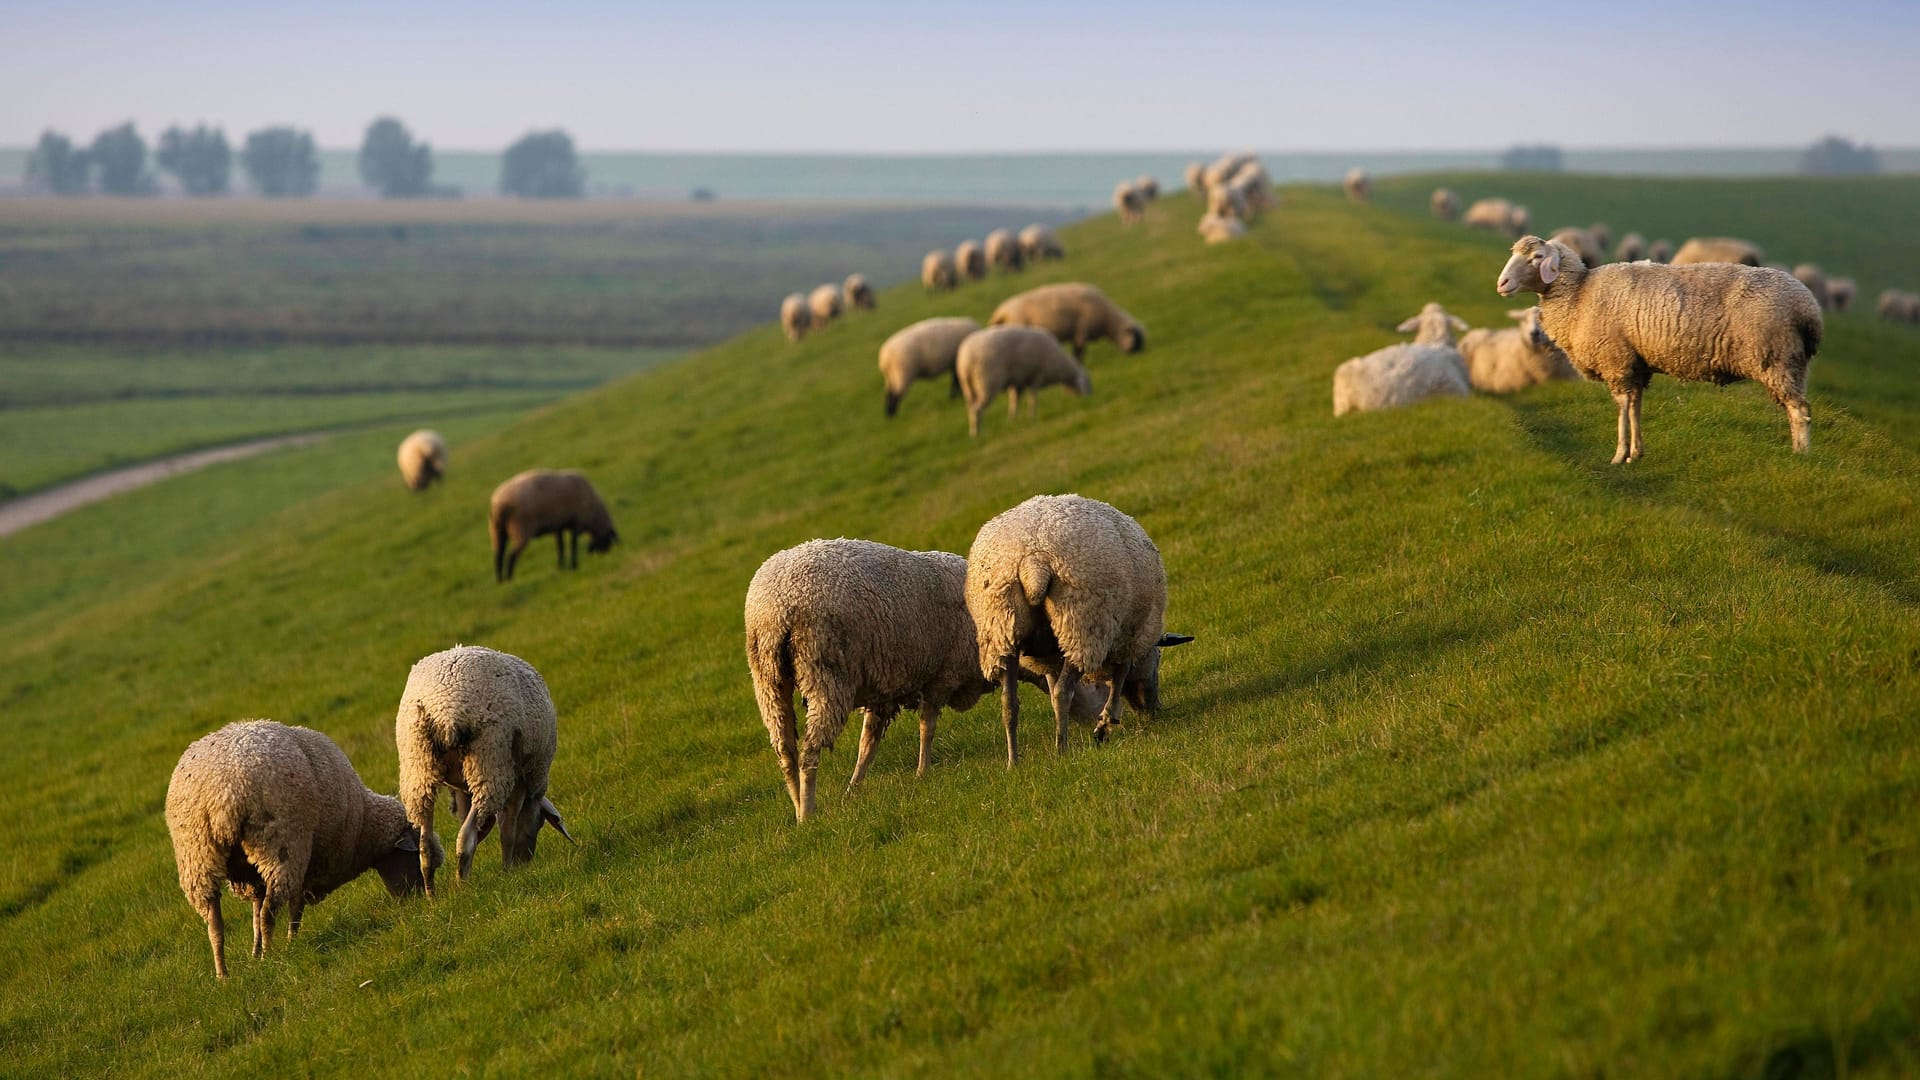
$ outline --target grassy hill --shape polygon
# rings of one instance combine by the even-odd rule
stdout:
[[[1912,443],[1920,336],[1837,316],[1813,370],[1814,452],[1791,455],[1783,417],[1758,388],[1655,384],[1645,400],[1646,459],[1612,468],[1613,404],[1591,384],[1333,420],[1330,373],[1433,298],[1478,323],[1501,323],[1501,242],[1317,189],[1287,189],[1287,207],[1234,247],[1202,249],[1186,197],[1162,200],[1134,230],[1105,217],[1066,230],[1070,261],[934,299],[896,288],[869,314],[789,347],[771,327],[550,408],[501,433],[459,443],[446,487],[414,498],[391,476],[390,440],[325,447],[344,485],[264,519],[208,501],[200,538],[159,495],[75,516],[62,542],[97,546],[98,576],[1,607],[0,696],[7,719],[0,810],[14,826],[0,871],[0,1037],[21,1074],[426,1070],[711,1074],[1898,1075],[1920,1067],[1920,755],[1910,733],[1920,705],[1920,462]],[[1167,657],[1163,713],[1057,759],[1029,732],[1027,761],[1007,772],[993,701],[942,722],[931,775],[915,780],[911,735],[892,732],[860,797],[842,795],[854,739],[824,764],[821,820],[797,829],[751,697],[741,650],[740,600],[761,559],[807,537],[847,535],[962,552],[988,516],[1038,492],[1081,491],[1132,512],[1160,544],[1171,578],[1168,625],[1199,640]],[[214,983],[202,928],[179,894],[160,810],[168,772],[187,741],[234,718],[262,715],[327,731],[377,790],[394,786],[391,715],[412,660],[460,641],[522,654],[547,676],[562,717],[552,793],[582,844],[545,843],[534,866],[508,877],[489,844],[470,883],[431,903],[392,900],[367,879],[309,910],[303,939]],[[872,357],[889,331],[929,313],[985,314],[1018,288],[1066,277],[1094,279],[1149,326],[1150,350],[1130,358],[1096,346],[1090,400],[1044,394],[1035,419],[990,412],[976,441],[940,386],[921,385],[888,423]],[[511,587],[491,583],[482,518],[492,484],[530,465],[583,467],[610,499],[624,545],[561,575],[536,545]],[[14,577],[47,577],[67,554],[32,531],[0,544]],[[133,575],[108,556],[153,535],[169,548]],[[228,475],[265,484],[269,458]],[[1610,184],[1564,179],[1599,203]]]

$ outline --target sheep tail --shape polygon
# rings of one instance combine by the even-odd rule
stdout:
[[[1052,582],[1052,569],[1043,559],[1030,555],[1023,559],[1019,568],[1019,580],[1026,603],[1031,607],[1039,607],[1044,600]]]
[[[1816,316],[1812,318],[1803,318],[1797,322],[1796,327],[1802,346],[1804,359],[1810,360],[1815,356],[1823,338],[1824,327],[1821,319]]]

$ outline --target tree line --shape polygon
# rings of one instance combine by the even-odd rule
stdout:
[[[101,132],[85,147],[50,129],[44,132],[28,158],[26,180],[30,188],[61,195],[105,194],[123,196],[157,195],[160,187],[148,164],[149,146],[131,121]],[[458,190],[432,184],[433,158],[429,144],[419,140],[395,117],[380,117],[367,127],[357,158],[361,181],[384,197],[458,196]],[[579,198],[584,192],[586,175],[569,134],[559,129],[528,133],[506,148],[499,185],[503,194],[532,198]],[[269,197],[302,197],[314,194],[321,168],[311,133],[288,126],[273,126],[249,133],[236,155],[253,191]],[[201,198],[230,194],[235,153],[222,129],[203,124],[187,129],[176,125],[163,132],[151,156],[153,165],[174,178],[184,193]]]

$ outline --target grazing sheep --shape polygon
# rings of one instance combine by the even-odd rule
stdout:
[[[1254,155],[1245,153],[1226,153],[1217,159],[1203,171],[1203,187],[1208,192],[1231,181],[1232,177],[1248,164],[1256,160]]]
[[[1043,260],[1064,258],[1065,252],[1057,236],[1052,229],[1044,225],[1036,223],[1028,226],[1019,233],[1018,239],[1023,255],[1028,262],[1038,262]]]
[[[845,279],[843,290],[848,309],[874,310],[876,306],[874,290],[863,274],[853,273]]]
[[[1920,323],[1920,293],[1887,288],[1879,296],[1876,308],[1879,317],[1889,321],[1915,323]]]
[[[1452,190],[1442,187],[1434,190],[1430,197],[1430,213],[1437,219],[1450,222],[1458,219],[1460,211],[1458,199]]]
[[[1428,302],[1419,313],[1402,322],[1396,329],[1401,333],[1415,333],[1414,345],[1439,345],[1451,347],[1455,344],[1454,331],[1464,332],[1470,329],[1465,321],[1449,312],[1437,302]]]
[[[1233,217],[1208,213],[1199,220],[1197,231],[1206,243],[1210,245],[1227,243],[1245,237],[1248,227],[1241,221]]]
[[[1636,232],[1629,232],[1622,237],[1614,252],[1614,261],[1623,262],[1638,261],[1647,257],[1647,243],[1644,237]]]
[[[812,318],[806,297],[798,293],[787,295],[782,302],[780,315],[782,328],[789,341],[796,343],[802,339],[811,327]]]
[[[993,230],[986,236],[984,247],[986,257],[990,265],[1004,272],[1017,272],[1024,268],[1024,256],[1020,245],[1013,233],[1005,228]]]
[[[1356,166],[1348,171],[1343,180],[1343,187],[1348,198],[1356,202],[1366,202],[1370,200],[1371,188],[1371,175],[1366,169]]]
[[[1476,201],[1468,209],[1463,220],[1466,227],[1492,230],[1514,236],[1524,234],[1530,218],[1526,207],[1516,205],[1503,198],[1485,198]]]
[[[398,707],[395,730],[399,762],[399,800],[414,828],[423,836],[434,837],[433,818],[438,787],[443,784],[452,789],[452,809],[462,822],[456,843],[456,873],[461,882],[468,877],[476,848],[497,823],[500,827],[503,864],[509,868],[532,860],[541,827],[549,825],[574,842],[557,808],[547,796],[550,770],[557,745],[557,716],[548,688],[537,671],[522,658],[482,647],[458,646],[424,657],[412,666]],[[433,869],[423,851],[419,868],[429,897],[433,894]]]
[[[962,317],[937,317],[919,321],[893,334],[880,347],[878,364],[885,386],[885,412],[888,417],[894,416],[901,399],[914,381],[945,376],[951,380],[951,396],[960,396],[960,384],[956,370],[957,357],[961,341],[981,327],[974,319]]]
[[[1091,380],[1086,368],[1065,352],[1051,334],[1043,330],[1019,326],[998,326],[972,333],[961,342],[956,361],[956,375],[967,404],[970,435],[977,436],[980,415],[995,396],[1003,391],[1008,394],[1009,419],[1015,419],[1021,394],[1024,390],[1030,413],[1035,407],[1035,393],[1046,386],[1062,385],[1077,397],[1091,393]]]
[[[488,517],[497,582],[511,580],[518,557],[530,541],[542,535],[555,534],[561,570],[569,567],[568,540],[571,536],[571,568],[578,568],[578,539],[583,532],[589,536],[589,553],[603,553],[619,539],[606,506],[585,476],[575,470],[527,470],[498,485],[491,497]]]
[[[1539,309],[1532,306],[1506,313],[1521,324],[1517,328],[1471,330],[1461,339],[1458,348],[1465,362],[1470,384],[1474,390],[1494,394],[1506,394],[1553,380],[1579,380],[1581,376],[1568,359],[1547,336],[1541,325]]]
[[[1824,274],[1816,264],[1802,263],[1793,267],[1791,273],[1793,277],[1807,287],[1823,310],[1830,308],[1830,295],[1827,280]]]
[[[1151,713],[1159,708],[1160,650],[1192,641],[1192,637],[1164,633],[1167,577],[1158,550],[1135,520],[1106,503],[1070,495],[1036,496],[993,518],[979,530],[967,557],[966,606],[976,626],[978,671],[1001,688],[1010,768],[1018,762],[1018,678],[1022,668],[1046,674],[1056,721],[1056,751],[1065,753],[1070,706],[1083,679],[1105,683],[1108,693],[1093,735],[1100,742],[1120,718],[1122,696],[1139,711]]]
[[[1857,285],[1853,279],[1844,277],[1831,277],[1827,279],[1828,303],[1829,308],[1836,311],[1844,311],[1849,310],[1857,292]]]
[[[1616,464],[1641,458],[1640,396],[1654,373],[1722,385],[1747,378],[1762,383],[1788,416],[1795,452],[1806,452],[1810,443],[1810,413],[1805,394],[1807,367],[1824,335],[1820,307],[1806,287],[1780,271],[1721,263],[1670,267],[1647,263],[1625,263],[1588,269],[1573,249],[1529,235],[1516,242],[1496,284],[1502,297],[1523,291],[1539,293],[1542,327],[1584,375],[1607,383],[1619,408]]]
[[[970,240],[960,242],[955,249],[954,258],[960,276],[967,280],[979,281],[986,277],[988,265],[983,247],[980,243]]]
[[[1140,323],[1110,300],[1097,287],[1084,283],[1073,282],[1041,286],[1013,296],[999,305],[990,320],[992,326],[1014,325],[1031,326],[1047,330],[1063,343],[1071,342],[1074,359],[1084,361],[1087,345],[1102,338],[1114,342],[1124,354],[1138,353],[1146,347],[1146,334]]]
[[[443,850],[429,832],[425,850],[398,799],[367,790],[341,749],[320,732],[266,720],[234,722],[189,744],[172,774],[165,799],[165,815],[183,895],[206,922],[217,978],[227,978],[221,898],[222,882],[253,905],[254,957],[262,956],[272,935],[275,913],[284,904],[289,910],[288,941],[298,936],[305,905],[320,900],[369,869],[377,871],[393,896],[422,888],[443,860]],[[978,666],[970,646],[967,659]]]
[[[1148,174],[1144,174],[1134,180],[1134,185],[1145,200],[1150,201],[1157,199],[1160,193],[1160,185],[1156,178]]]
[[[1763,260],[1763,254],[1758,247],[1742,240],[1731,238],[1708,238],[1696,237],[1686,240],[1670,259],[1671,264],[1675,266],[1709,263],[1725,263],[1759,267]]]
[[[929,292],[952,289],[958,286],[958,273],[953,254],[942,250],[935,250],[927,253],[922,259],[921,278],[924,289]]]
[[[423,491],[443,476],[448,464],[448,450],[443,437],[436,431],[422,429],[409,434],[399,446],[397,455],[398,465],[407,487],[414,492]]]
[[[1124,181],[1116,186],[1113,195],[1114,208],[1124,225],[1134,225],[1143,219],[1146,200],[1145,196],[1132,181]]]
[[[1232,184],[1223,184],[1209,189],[1207,215],[1222,218],[1233,218],[1243,221],[1250,220],[1251,210],[1245,192]]]
[[[1206,190],[1206,163],[1195,161],[1189,163],[1184,169],[1184,177],[1187,189],[1193,193],[1203,194]]]
[[[1648,260],[1655,263],[1664,264],[1671,263],[1674,252],[1674,248],[1670,240],[1663,238],[1655,240],[1649,245],[1647,255]]]
[[[1611,228],[1607,223],[1596,222],[1587,227],[1586,232],[1592,239],[1599,250],[1603,253],[1613,247],[1613,233]]]
[[[817,328],[824,328],[840,316],[843,310],[843,301],[840,286],[830,283],[817,286],[809,295],[808,303],[813,325]]]
[[[1460,353],[1450,345],[1395,344],[1343,362],[1333,374],[1333,414],[1337,417],[1352,412],[1382,410],[1410,405],[1436,396],[1470,397],[1470,387]]]
[[[1599,241],[1587,230],[1576,227],[1564,227],[1553,232],[1548,239],[1567,245],[1580,254],[1584,263],[1591,268],[1606,263],[1606,256]]]
[[[1250,213],[1256,215],[1277,205],[1278,201],[1272,185],[1271,175],[1263,165],[1256,161],[1249,161],[1233,174],[1228,183],[1229,187],[1240,193]]]

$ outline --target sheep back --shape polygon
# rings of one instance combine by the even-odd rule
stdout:
[[[1047,331],[1063,342],[1071,342],[1078,351],[1094,340],[1111,339],[1125,352],[1136,352],[1145,345],[1144,331],[1137,321],[1111,301],[1100,289],[1087,283],[1069,282],[1036,287],[1007,299],[996,308],[990,321],[993,326],[1016,325],[1033,327]]]
[[[1336,417],[1351,412],[1379,410],[1406,406],[1435,396],[1469,397],[1470,387],[1459,351],[1451,347],[1433,345],[1397,344],[1345,362],[1335,370],[1333,384],[1333,413]]]
[[[407,486],[412,491],[423,491],[444,474],[448,463],[448,451],[443,437],[436,431],[422,429],[409,434],[400,444],[397,455],[398,465]]]

